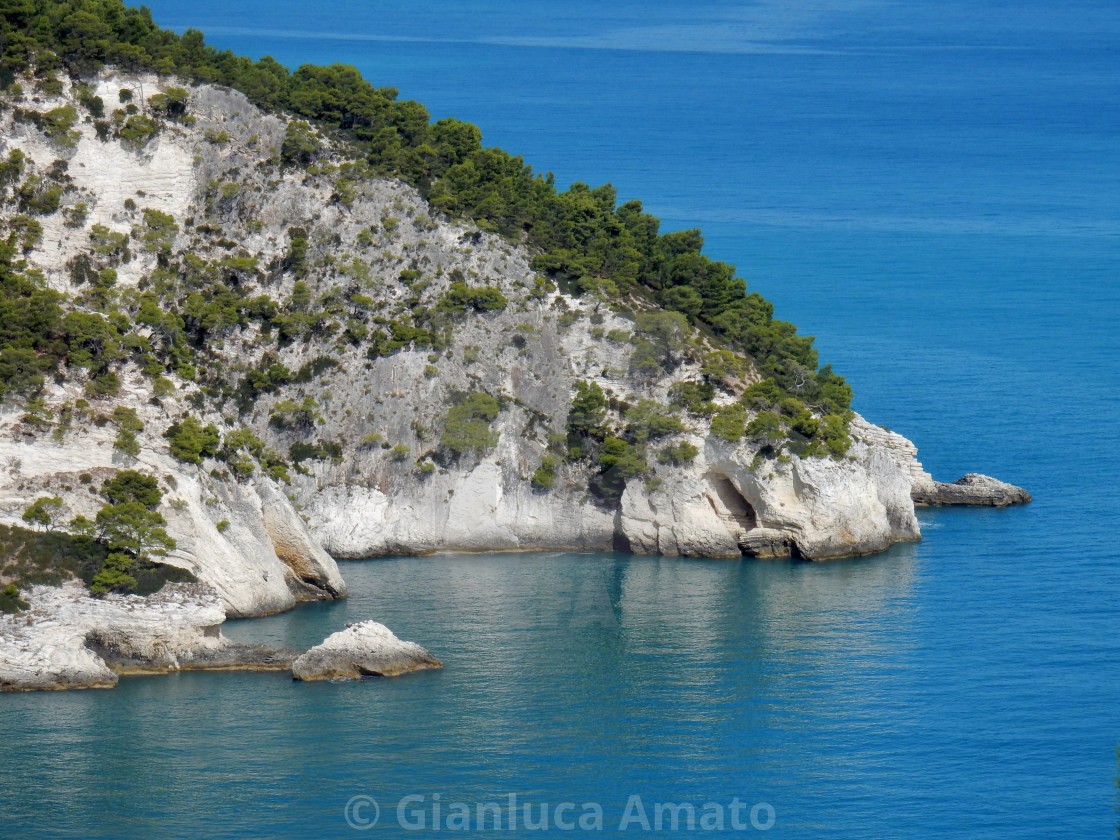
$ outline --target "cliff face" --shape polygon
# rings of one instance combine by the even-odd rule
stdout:
[[[639,552],[720,557],[744,555],[760,557],[787,556],[821,559],[879,551],[898,541],[920,539],[920,532],[910,497],[912,459],[909,442],[901,438],[893,445],[875,433],[878,429],[857,418],[853,425],[854,442],[846,459],[808,459],[768,460],[754,466],[757,449],[745,444],[735,446],[710,438],[692,470],[670,472],[657,492],[632,492],[629,487],[623,499],[621,526],[631,548]]]
[[[22,526],[21,515],[30,503],[41,496],[61,497],[69,511],[92,519],[101,503],[94,488],[123,467],[159,476],[168,502],[161,510],[178,545],[165,562],[186,569],[218,592],[230,617],[263,615],[287,610],[300,600],[345,596],[346,587],[334,561],[308,533],[304,522],[274,482],[260,476],[242,483],[218,479],[197,468],[190,468],[167,455],[157,435],[145,438],[145,446],[137,458],[126,456],[114,449],[112,431],[94,426],[69,432],[62,442],[25,435],[18,410],[0,413],[0,522]],[[153,407],[136,402],[138,413],[155,414]]]
[[[75,269],[75,258],[89,254],[95,270],[115,272],[109,295],[132,320],[136,341],[172,343],[143,296],[162,289],[160,304],[190,324],[210,317],[191,351],[196,364],[170,364],[156,377],[134,360],[123,361],[116,395],[91,394],[80,368],[44,386],[39,422],[11,397],[0,415],[0,521],[19,525],[21,512],[39,495],[60,495],[71,513],[92,516],[98,502],[92,489],[118,468],[136,469],[159,477],[166,496],[162,511],[179,546],[166,558],[215,588],[231,615],[257,615],[287,608],[302,597],[340,597],[346,590],[333,559],[446,550],[627,547],[636,552],[714,556],[797,556],[814,559],[875,551],[920,536],[910,490],[932,482],[917,463],[912,443],[856,418],[851,425],[853,444],[841,458],[806,457],[749,437],[734,443],[710,433],[710,416],[677,410],[679,426],[648,443],[647,475],[628,479],[619,501],[594,496],[599,465],[559,456],[577,382],[598,384],[608,401],[607,422],[622,423],[625,410],[646,400],[665,409],[674,383],[699,382],[709,340],[697,334],[668,336],[656,369],[632,365],[636,312],[616,311],[595,296],[574,297],[550,287],[529,268],[529,254],[500,237],[441,219],[409,186],[353,174],[353,163],[320,137],[318,158],[304,166],[283,165],[286,121],[257,112],[237,92],[191,87],[187,120],[168,121],[144,144],[98,135],[95,120],[77,121],[66,143],[8,111],[0,124],[0,155],[17,148],[30,160],[25,173],[64,172],[61,207],[34,215],[42,236],[24,247],[27,264],[81,312],[96,308],[89,284]],[[237,472],[212,456],[195,465],[172,457],[164,431],[189,414],[224,434],[248,429],[272,451],[290,454],[290,484],[267,474],[262,462]],[[454,447],[443,434],[468,393],[494,397],[497,413],[482,420],[484,444]],[[90,81],[104,102],[115,104],[125,88],[140,110],[167,81],[107,74]],[[226,291],[295,313],[279,326],[213,309]],[[144,428],[135,434],[138,452],[122,449],[109,415],[119,406],[134,409]],[[732,404],[754,377],[749,368],[718,381],[714,408]],[[95,251],[105,232],[126,235],[130,259]],[[43,114],[72,104],[69,87],[61,99],[23,100],[18,107]],[[687,443],[697,450],[691,459],[655,459],[658,448]],[[2,208],[9,225],[20,209],[11,201]],[[150,210],[174,220],[157,231]],[[531,480],[549,462],[549,482]],[[179,289],[182,308],[168,303]]]

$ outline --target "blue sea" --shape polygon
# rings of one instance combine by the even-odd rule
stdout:
[[[868,558],[816,564],[561,554],[388,558],[343,565],[352,598],[227,627],[232,638],[308,646],[352,620],[377,619],[444,658],[444,670],[354,684],[296,684],[281,674],[216,673],[125,679],[115,691],[9,696],[1,700],[0,835],[15,837],[148,838],[305,838],[470,836],[735,834],[791,838],[1084,838],[1116,835],[1120,675],[1120,7],[1116,2],[826,0],[546,2],[355,0],[325,4],[148,0],[157,22],[180,31],[194,25],[218,46],[288,64],[345,62],[443,116],[479,123],[486,140],[567,182],[614,183],[622,200],[638,198],[671,229],[702,227],[710,256],[732,263],[855,386],[857,411],[915,440],[925,466],[942,481],[981,471],[1029,488],[1035,502],[1012,510],[921,510],[923,541]]]

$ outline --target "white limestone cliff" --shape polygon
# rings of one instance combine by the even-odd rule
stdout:
[[[69,515],[84,515],[92,519],[104,501],[97,492],[102,482],[124,467],[159,476],[166,503],[160,508],[177,545],[163,561],[187,570],[218,593],[230,617],[258,616],[287,610],[300,600],[345,596],[346,586],[333,559],[309,536],[305,523],[272,480],[259,476],[246,484],[215,478],[199,468],[174,460],[166,451],[166,442],[154,435],[140,435],[145,447],[135,459],[114,450],[112,431],[94,425],[70,431],[62,441],[22,435],[19,411],[0,411],[0,523],[23,527],[22,514],[38,496],[61,497]],[[136,408],[142,416],[155,414],[151,405]]]
[[[655,492],[645,492],[640,484],[630,484],[622,500],[621,526],[631,549],[637,552],[722,557],[746,555],[760,557],[792,555],[810,560],[877,552],[896,542],[921,538],[910,495],[912,463],[901,448],[893,450],[880,443],[867,443],[858,436],[868,425],[859,417],[853,424],[854,443],[844,459],[811,458],[755,459],[758,451],[748,443],[734,445],[711,438],[689,469],[659,469],[663,482]]]
[[[19,148],[40,171],[60,160],[68,177],[65,207],[87,204],[88,216],[76,225],[61,212],[38,216],[44,235],[24,256],[54,289],[81,297],[67,262],[88,249],[94,223],[131,237],[133,258],[116,266],[116,290],[134,296],[151,282],[160,258],[139,246],[145,208],[169,214],[178,226],[171,252],[217,263],[234,252],[247,254],[257,266],[238,275],[239,288],[281,301],[290,296],[298,278],[284,266],[292,227],[305,230],[309,245],[307,282],[319,293],[343,287],[362,291],[378,320],[436,306],[455,275],[499,288],[511,303],[501,311],[469,313],[455,322],[451,344],[438,350],[407,345],[391,355],[370,355],[360,341],[310,337],[281,344],[254,325],[233,325],[212,335],[207,357],[233,382],[246,371],[280,361],[292,371],[326,357],[334,367],[283,392],[261,393],[247,410],[213,400],[201,383],[168,370],[161,394],[132,362],[123,369],[120,394],[94,399],[76,423],[37,426],[11,404],[0,410],[0,524],[21,525],[21,513],[40,495],[61,496],[70,514],[92,517],[101,503],[96,488],[117,469],[137,469],[160,478],[168,530],[178,544],[165,561],[189,570],[214,591],[230,616],[261,615],[289,608],[300,599],[344,596],[346,588],[333,558],[358,558],[397,553],[574,548],[718,557],[791,555],[813,559],[872,552],[920,536],[911,498],[936,489],[908,440],[857,418],[851,423],[854,445],[843,459],[762,453],[758,442],[728,443],[710,435],[704,418],[685,416],[682,435],[700,450],[693,462],[674,467],[651,462],[654,481],[631,480],[618,506],[597,502],[588,490],[593,464],[561,464],[548,491],[530,479],[563,432],[576,381],[595,382],[617,406],[647,399],[665,405],[672,384],[700,378],[696,353],[675,352],[657,376],[630,371],[632,319],[589,295],[579,299],[539,285],[527,251],[499,237],[436,215],[412,188],[393,180],[361,180],[344,202],[336,180],[345,157],[328,150],[317,171],[279,165],[285,119],[260,113],[236,92],[200,85],[190,89],[191,124],[169,123],[142,150],[96,138],[92,121],[77,123],[78,142],[64,148],[30,124],[0,115],[0,155]],[[262,473],[237,481],[220,461],[188,465],[171,457],[162,432],[189,412],[223,431],[250,428],[279,453],[314,438],[338,443],[341,457],[306,459],[283,486]],[[455,458],[439,452],[439,432],[456,395],[483,391],[501,400],[494,449]],[[111,104],[124,86],[148,96],[175,81],[106,72],[93,80],[98,95]],[[268,418],[286,398],[313,399],[319,416],[313,431],[278,428]],[[136,457],[116,450],[109,415],[116,406],[133,408],[144,425]],[[85,398],[81,372],[70,368],[66,383],[49,382],[41,395],[48,410],[58,411]],[[60,100],[23,101],[22,107],[43,111],[70,102],[68,89]],[[715,397],[724,406],[752,379],[750,374]]]

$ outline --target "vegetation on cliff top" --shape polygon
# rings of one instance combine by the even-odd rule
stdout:
[[[592,338],[633,345],[624,375],[643,388],[677,369],[684,357],[695,363],[701,379],[673,384],[668,405],[604,392],[595,382],[579,382],[565,429],[549,428],[549,449],[530,479],[536,491],[550,491],[564,462],[582,462],[592,493],[613,505],[634,477],[654,487],[653,464],[684,465],[699,453],[694,445],[668,440],[687,431],[683,416],[709,422],[711,435],[733,442],[747,436],[806,457],[844,454],[852,390],[827,366],[819,368],[812,340],[773,316],[773,305],[747,288],[732,266],[704,257],[699,230],[660,233],[660,223],[635,200],[619,205],[613,186],[556,188],[552,174],[538,175],[519,157],[482,145],[479,128],[450,118],[433,122],[421,104],[398,100],[396,89],[373,87],[352,66],[302,66],[292,74],[268,57],[256,62],[207,46],[197,30],[178,35],[156,27],[146,9],[127,8],[118,0],[0,0],[0,116],[37,129],[60,157],[45,167],[14,148],[0,163],[0,204],[6,209],[7,233],[0,240],[0,400],[13,393],[24,401],[23,427],[61,437],[74,426],[115,424],[115,449],[124,457],[137,457],[144,424],[130,407],[102,413],[97,403],[119,393],[128,364],[148,378],[155,406],[187,381],[191,408],[208,415],[233,405],[224,431],[181,410],[164,433],[173,457],[190,465],[217,460],[214,477],[243,479],[258,470],[286,482],[291,468],[306,475],[309,460],[341,462],[344,450],[324,420],[327,403],[289,391],[340,366],[329,354],[282,364],[285,347],[324,348],[342,355],[356,348],[371,361],[411,346],[430,350],[424,376],[436,379],[441,351],[450,357],[452,332],[470,317],[534,304],[557,289],[606,304],[632,321],[632,331],[591,329]],[[279,181],[294,174],[330,180],[331,202],[350,208],[362,181],[389,175],[414,186],[431,208],[528,246],[536,277],[511,291],[455,267],[431,266],[443,284],[423,298],[433,279],[416,258],[393,269],[402,292],[391,308],[374,293],[370,265],[330,244],[310,221],[285,229],[276,258],[246,252],[224,220],[260,230],[262,222],[230,211],[252,185],[238,176],[209,182],[198,217],[178,219],[125,198],[120,231],[87,222],[90,205],[76,195],[65,154],[91,123],[98,140],[140,149],[167,127],[191,125],[190,91],[172,85],[137,101],[126,85],[108,106],[82,78],[110,64],[127,73],[147,71],[236,88],[262,109],[293,114],[275,148],[265,149],[256,168]],[[76,538],[56,534],[53,497],[42,497],[27,510],[27,523],[48,529],[52,541],[71,539],[80,561],[58,561],[101,591],[145,585],[139,572],[170,545],[155,508],[136,499],[106,503],[94,522],[78,517],[68,523]],[[420,475],[483,455],[498,443],[492,423],[508,403],[480,390],[446,400],[438,438],[413,420]],[[55,214],[89,245],[66,263],[71,293],[51,290],[27,258],[43,242],[43,218]],[[378,242],[385,252],[402,219],[384,215],[356,236],[358,256]],[[245,329],[264,358],[250,364],[215,353],[235,329]],[[41,392],[49,377],[85,381],[85,398],[50,406]],[[277,394],[256,430],[288,455],[286,459],[242,423],[265,394]],[[374,437],[390,462],[410,460],[410,445]],[[212,127],[195,136],[200,146],[229,144],[229,133]],[[135,258],[150,268],[136,284],[116,281]],[[579,315],[556,297],[554,320],[565,331]],[[43,578],[44,564],[8,575],[22,585]],[[425,212],[409,222],[422,232],[437,228]],[[717,391],[740,397],[718,408]],[[526,338],[518,332],[511,344],[524,354]],[[324,149],[346,149],[342,163]],[[34,87],[29,106],[20,83]]]
[[[828,367],[819,368],[811,337],[797,335],[794,325],[773,318],[773,306],[756,292],[749,293],[732,266],[703,256],[700,230],[659,233],[659,220],[644,211],[638,200],[618,205],[615,190],[608,184],[593,189],[579,182],[564,191],[557,191],[552,174],[538,175],[522,159],[497,148],[483,148],[479,127],[453,119],[432,120],[422,104],[398,99],[395,88],[372,86],[353,67],[304,65],[291,73],[269,56],[256,61],[208,46],[200,32],[190,29],[181,36],[156,26],[146,8],[128,8],[119,0],[7,0],[0,21],[0,87],[12,83],[15,74],[32,70],[47,81],[60,69],[79,77],[110,63],[126,71],[152,71],[236,88],[264,109],[287,112],[312,121],[363,148],[371,172],[398,177],[415,186],[432,207],[529,244],[536,253],[534,268],[576,293],[595,294],[614,301],[630,297],[677,312],[714,338],[749,355],[759,376],[772,381],[777,390],[844,422],[852,396],[847,384]],[[0,374],[5,383],[31,383],[64,351],[56,322],[57,302],[33,284],[3,297],[36,316],[25,335],[4,343]],[[281,153],[288,162],[306,165],[314,155],[315,140],[306,123],[292,122]],[[446,301],[447,310],[504,306],[496,290],[469,290],[455,287]],[[202,321],[268,316],[267,305],[230,299],[228,312],[215,311],[213,298],[203,301]],[[439,344],[434,332],[396,322],[374,345],[415,342]],[[185,119],[185,97],[175,89],[151,98],[156,117]],[[170,219],[147,218],[142,247],[160,251]],[[142,142],[141,114],[126,115],[106,129]],[[27,200],[58,204],[49,185]],[[51,130],[64,137],[71,122],[57,114]],[[293,233],[291,268],[299,268],[300,237]],[[204,333],[209,326],[183,318],[182,328]],[[94,339],[95,350],[113,351],[114,342]],[[104,105],[88,95],[85,100],[92,114]],[[188,353],[178,352],[173,362],[189,368]],[[19,318],[2,317],[4,325],[23,323]],[[280,318],[281,335],[294,325]],[[93,351],[88,362],[96,365],[103,358]]]

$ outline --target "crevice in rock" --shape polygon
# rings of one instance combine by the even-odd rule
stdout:
[[[757,527],[757,516],[753,507],[734,485],[730,478],[720,473],[711,472],[706,475],[711,491],[706,495],[714,511],[725,523],[732,534],[740,538],[747,532]]]
[[[297,571],[296,576],[300,583],[310,592],[319,598],[330,600],[331,599],[339,599],[343,596],[333,587],[325,581],[318,578],[300,574]]]
[[[632,547],[629,539],[625,534],[623,529],[621,511],[616,511],[614,517],[614,525],[612,541],[612,550],[621,553],[632,553]]]

